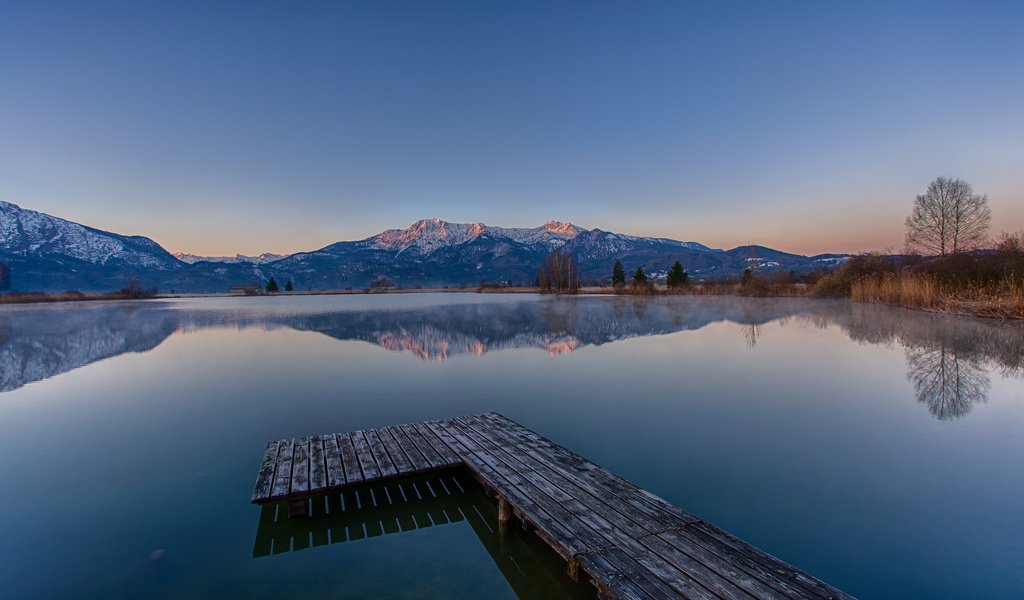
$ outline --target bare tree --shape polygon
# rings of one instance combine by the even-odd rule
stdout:
[[[987,196],[975,194],[971,185],[963,180],[940,176],[930,183],[925,194],[916,196],[912,213],[905,221],[907,250],[912,253],[945,256],[949,254],[977,249],[986,241],[991,219]]]
[[[567,293],[577,293],[579,289],[579,274],[577,265],[570,254],[557,251],[553,251],[548,255],[538,271],[538,282],[542,292]]]
[[[995,243],[995,247],[996,251],[1002,254],[1015,255],[1019,255],[1024,254],[1024,230],[1010,233],[1006,232],[1002,232]],[[0,284],[0,289],[2,289],[2,284]]]

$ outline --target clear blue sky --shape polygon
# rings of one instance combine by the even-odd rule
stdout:
[[[260,3],[256,2],[4,2],[0,19],[0,198],[106,229],[151,236],[169,249],[211,254],[307,250],[429,217],[531,227],[552,218],[633,234],[668,236],[725,247],[754,242],[799,252],[847,251],[898,246],[913,197],[940,173],[964,177],[989,196],[996,230],[1024,228],[1024,2],[491,2]]]

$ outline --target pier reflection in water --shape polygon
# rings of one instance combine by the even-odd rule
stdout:
[[[284,553],[304,551],[334,544],[364,542],[380,536],[397,535],[433,527],[456,526],[470,527],[519,598],[545,597],[592,598],[596,595],[593,587],[586,583],[575,583],[566,575],[566,563],[540,539],[512,525],[499,525],[497,517],[497,500],[486,495],[482,487],[463,469],[453,469],[364,486],[312,498],[309,517],[290,517],[286,502],[262,505],[253,550],[253,558],[262,558]],[[443,557],[438,556],[438,568],[443,568]]]

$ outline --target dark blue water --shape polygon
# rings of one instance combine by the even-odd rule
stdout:
[[[530,534],[497,535],[489,500],[468,484],[458,495],[430,498],[414,528],[351,539],[357,521],[334,524],[348,532],[340,542],[328,525],[288,532],[247,502],[266,440],[496,410],[851,594],[867,597],[1024,597],[1024,332],[1018,324],[957,318],[840,301],[720,298],[546,298],[516,295],[404,295],[206,299],[0,308],[0,479],[6,484],[0,520],[0,589],[5,597],[550,597],[587,595],[562,575],[564,564]]]

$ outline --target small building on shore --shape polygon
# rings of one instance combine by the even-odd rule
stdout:
[[[235,295],[260,295],[264,293],[263,287],[257,283],[250,283],[248,284],[234,284],[229,287],[229,293]]]

